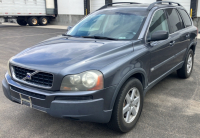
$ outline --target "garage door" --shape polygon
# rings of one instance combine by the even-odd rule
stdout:
[[[90,12],[92,12],[96,10],[105,5],[105,0],[90,0]]]

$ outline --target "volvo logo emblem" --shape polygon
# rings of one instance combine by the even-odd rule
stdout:
[[[27,73],[26,79],[31,80],[31,74],[29,73]]]
[[[39,72],[37,71],[36,71],[32,73],[28,73],[27,72],[26,77],[23,78],[24,82],[26,80],[31,80],[33,75],[37,74]]]

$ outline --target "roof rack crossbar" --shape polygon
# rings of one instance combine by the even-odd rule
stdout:
[[[110,3],[105,5],[98,9],[99,10],[106,8],[109,6],[111,6],[115,4],[125,4],[123,3],[128,4],[140,4],[142,3],[132,2],[117,2],[115,3]]]
[[[169,5],[176,4],[179,6],[182,6],[180,3],[168,1],[158,1],[156,2],[155,2],[149,5],[149,8],[148,6],[147,10],[151,10],[156,4],[168,3]]]

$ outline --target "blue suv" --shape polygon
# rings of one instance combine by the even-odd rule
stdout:
[[[142,4],[130,2],[126,3],[114,3],[106,5],[86,17],[73,27],[68,29],[67,33],[42,42],[37,45],[23,51],[10,59],[8,63],[8,70],[2,83],[5,96],[11,101],[22,104],[49,114],[56,117],[69,118],[76,120],[97,122],[100,123],[107,123],[110,128],[122,132],[128,132],[134,127],[139,118],[142,111],[145,93],[157,83],[171,73],[177,71],[178,76],[185,79],[191,75],[193,67],[195,50],[197,43],[197,30],[187,12],[179,3],[159,1],[151,4]]]

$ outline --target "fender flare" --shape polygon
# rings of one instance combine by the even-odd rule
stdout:
[[[188,47],[187,52],[188,52],[190,48],[191,48],[194,44],[195,48],[196,49],[197,42],[192,41]],[[195,50],[194,51],[195,54]]]
[[[195,50],[196,48],[197,42],[192,41],[188,47],[186,51],[186,53],[184,57],[183,61],[185,61],[187,54],[190,48],[194,45],[195,46]],[[195,51],[193,51],[194,53],[195,55]]]
[[[144,85],[143,88],[144,89],[146,88],[148,81],[146,73],[144,69],[140,68],[136,68],[132,70],[127,73],[120,81],[116,86],[116,88],[113,96],[112,99],[110,106],[110,109],[113,109],[117,96],[120,90],[123,85],[128,79],[129,78],[133,75],[137,73],[141,73],[142,74],[144,78],[142,79],[144,79],[143,84]],[[144,95],[144,90],[143,93]]]

